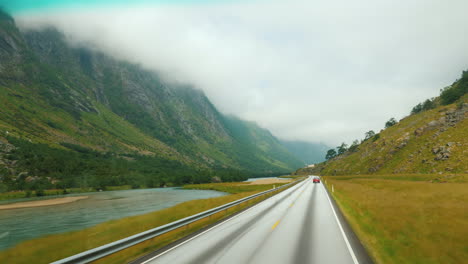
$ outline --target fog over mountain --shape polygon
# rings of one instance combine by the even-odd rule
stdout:
[[[170,81],[192,84],[203,90],[222,112],[256,122],[280,138],[332,144],[363,138],[365,132],[371,129],[378,131],[390,117],[403,118],[411,107],[428,97],[437,95],[440,88],[449,85],[468,64],[468,15],[468,2],[464,0],[443,1],[439,0],[391,1],[298,0],[284,1],[96,1],[62,1],[59,6],[50,1],[37,1],[35,7],[22,5],[28,1],[0,1],[6,9],[10,9],[23,30],[54,26],[66,34],[69,42],[76,46],[90,47],[161,73]]]

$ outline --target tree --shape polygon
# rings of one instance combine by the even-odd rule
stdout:
[[[391,127],[392,126],[396,124],[397,122],[395,118],[392,118],[388,120],[385,124],[385,128]]]
[[[421,103],[420,103],[414,107],[413,108],[411,111],[411,114],[416,114],[422,111],[423,107]]]
[[[363,140],[367,140],[375,136],[375,132],[372,130],[369,131],[365,133],[365,139]]]
[[[468,93],[468,71],[463,71],[461,79],[460,79],[456,82],[450,86],[447,87],[441,90],[440,97],[440,101],[442,105],[445,105],[453,103],[463,96]]]
[[[325,158],[327,160],[329,160],[337,156],[337,152],[333,149],[329,149],[331,150],[328,150]]]
[[[350,147],[349,147],[348,151],[353,152],[357,151],[359,145],[359,141],[358,140],[354,140]]]
[[[348,145],[343,142],[340,146],[337,147],[338,153],[338,155],[340,155],[344,153],[348,150]]]
[[[434,101],[434,99],[427,99],[422,105],[422,110],[425,111],[430,110],[436,107],[436,105]]]
[[[468,83],[464,82],[461,82],[464,80],[461,80],[458,84],[447,87],[441,90],[440,97],[442,105],[447,105],[453,103],[461,97],[468,92]]]
[[[413,108],[411,112],[411,114],[417,114],[417,113],[433,109],[437,106],[435,99],[436,98],[426,99],[423,103],[420,103],[414,107]],[[447,87],[443,89],[442,88],[441,93],[448,90],[452,87]],[[445,92],[446,93],[448,92]],[[442,99],[442,96],[441,97]],[[442,100],[443,102],[443,99]]]
[[[374,142],[380,138],[380,133],[375,134],[372,138],[373,143]]]

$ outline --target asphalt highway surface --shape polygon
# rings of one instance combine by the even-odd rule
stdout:
[[[171,247],[160,252],[156,252],[140,262],[145,264],[168,263],[172,264],[193,263],[224,263],[228,264],[253,263],[284,264],[293,263],[355,264],[372,263],[367,254],[329,197],[325,188],[322,183],[312,183],[312,176],[304,181],[258,204],[235,216]]]

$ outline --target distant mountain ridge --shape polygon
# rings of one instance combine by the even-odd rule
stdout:
[[[0,164],[11,164],[0,169],[1,178],[17,181],[21,172],[28,179],[49,179],[41,184],[51,187],[53,181],[75,186],[79,184],[65,173],[83,174],[74,162],[65,169],[45,169],[45,160],[51,159],[61,163],[61,156],[71,155],[85,166],[91,166],[86,170],[87,183],[108,178],[103,184],[129,184],[142,185],[151,180],[155,184],[207,181],[214,175],[221,175],[227,180],[246,177],[245,175],[261,175],[285,173],[301,166],[302,162],[289,152],[269,131],[254,124],[220,113],[202,92],[187,85],[167,83],[155,73],[147,71],[136,65],[116,60],[101,53],[84,48],[71,47],[65,40],[63,35],[52,28],[36,31],[20,32],[9,14],[0,11],[0,100],[2,107],[0,118],[0,141],[9,151],[0,152]],[[101,172],[98,164],[90,164],[89,155],[94,155],[110,168],[122,173],[132,173],[136,175],[128,178]],[[33,157],[20,150],[27,148],[39,157]],[[38,149],[49,154],[39,154]]]
[[[319,163],[325,161],[325,156],[327,151],[330,147],[322,143],[312,143],[310,142],[298,141],[280,140],[283,145],[292,153],[297,157],[301,159],[307,165]]]

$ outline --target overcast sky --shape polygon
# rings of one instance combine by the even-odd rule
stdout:
[[[118,58],[141,64],[145,68],[161,72],[169,79],[189,83],[203,90],[220,111],[256,122],[280,138],[325,143],[335,146],[341,143],[363,138],[365,132],[371,129],[379,131],[391,116],[399,119],[407,115],[413,106],[426,99],[438,95],[440,89],[454,82],[468,66],[468,0],[295,0],[185,1],[141,0],[137,1],[81,0],[68,1],[36,0],[33,8],[23,8],[30,0],[18,0],[10,7],[21,27],[29,29],[52,25],[63,31],[73,44],[91,46]]]

